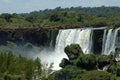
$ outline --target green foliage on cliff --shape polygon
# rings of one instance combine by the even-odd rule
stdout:
[[[81,76],[81,74],[85,73],[85,70],[81,70],[80,68],[73,66],[66,66],[66,67],[59,71],[55,72],[56,73],[51,76],[53,76],[53,80],[78,80],[76,79],[80,80]]]
[[[110,73],[103,71],[99,71],[95,70],[93,71],[89,71],[82,75],[81,80],[116,80],[118,79],[114,77],[116,76],[114,76]]]
[[[76,59],[80,54],[83,54],[81,47],[77,44],[72,44],[67,46],[66,46],[64,50],[67,55],[68,56],[70,60]]]
[[[29,13],[20,14],[12,13],[14,14],[5,13],[1,14],[0,17],[0,25],[1,29],[3,27],[15,28],[13,27],[27,27],[31,28],[31,27],[52,28],[67,28],[72,27],[70,28],[78,27],[83,26],[81,27],[92,26],[96,27],[103,26],[110,26],[114,27],[116,26],[120,26],[120,8],[118,7],[107,7],[101,6],[103,7],[92,7],[94,8],[86,7],[78,7],[64,8],[58,7],[54,9],[48,9],[41,11],[36,11]]]
[[[72,44],[65,47],[65,53],[68,55],[69,59],[65,59],[65,57],[60,64],[60,67],[64,68],[56,72],[52,75],[53,80],[119,80],[120,78],[120,63],[115,61],[115,60],[111,59],[114,57],[111,55],[107,56],[105,55],[86,54],[83,54],[83,53],[79,47],[80,46],[76,44]]]
[[[78,67],[72,66],[67,66],[61,70],[58,71],[53,74],[55,75],[52,75],[53,79],[51,80],[120,80],[116,78],[119,78],[110,73],[105,71],[91,70],[87,71]]]

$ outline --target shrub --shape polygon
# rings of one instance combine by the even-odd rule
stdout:
[[[65,66],[70,65],[70,62],[66,59],[64,57],[59,65],[60,67],[65,68]]]
[[[98,71],[94,70],[96,71],[89,71],[82,75],[82,76],[81,80],[116,80],[116,78],[113,78],[115,77],[111,74],[107,72],[103,71]]]
[[[78,44],[73,44],[66,46],[64,50],[67,55],[68,56],[70,60],[76,59],[80,54],[80,53],[83,54],[82,50]]]
[[[77,59],[76,66],[81,67],[85,69],[91,70],[89,69],[95,69],[96,67],[96,56],[93,54],[87,54],[85,55],[78,56],[80,57]]]
[[[61,69],[61,70],[56,72],[54,75],[54,79],[52,80],[74,80],[78,78],[80,79],[81,77],[81,73],[82,75],[85,71],[81,69],[74,66],[69,66],[71,65],[67,66],[63,69]]]
[[[110,58],[106,55],[99,55],[97,58],[97,62],[98,66],[100,69],[109,64],[110,64]]]

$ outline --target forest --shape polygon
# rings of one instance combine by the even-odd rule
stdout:
[[[29,28],[33,27],[32,28],[40,27],[38,28],[66,28],[83,27],[94,27],[105,26],[116,27],[120,26],[120,8],[118,7],[108,7],[102,6],[100,7],[78,7],[64,8],[58,7],[54,9],[47,9],[38,11],[34,11],[29,13],[21,13],[17,14],[15,13],[11,14],[9,13],[4,13],[0,14],[0,28],[25,28],[25,27]]]

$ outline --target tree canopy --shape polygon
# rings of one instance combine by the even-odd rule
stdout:
[[[16,14],[16,13],[11,14],[9,13],[2,13],[0,16],[0,28],[6,27],[13,28],[26,27],[31,28],[35,27],[46,28],[67,28],[84,27],[91,27],[108,26],[117,27],[115,26],[120,26],[120,8],[118,7],[108,7],[103,6],[99,7],[78,7],[64,8],[58,7],[54,9],[47,9],[38,11],[34,11],[29,13]]]

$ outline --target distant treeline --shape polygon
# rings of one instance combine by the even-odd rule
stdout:
[[[100,7],[78,7],[64,8],[58,7],[54,9],[47,9],[38,11],[34,11],[30,13],[23,13],[19,14],[13,13],[14,14],[6,13],[2,13],[0,16],[0,26],[1,28],[6,27],[16,28],[17,27],[32,27],[49,28],[67,28],[72,27],[70,28],[79,27],[83,27],[94,26],[92,27],[107,26],[116,27],[120,26],[120,7],[108,7],[102,6]]]

